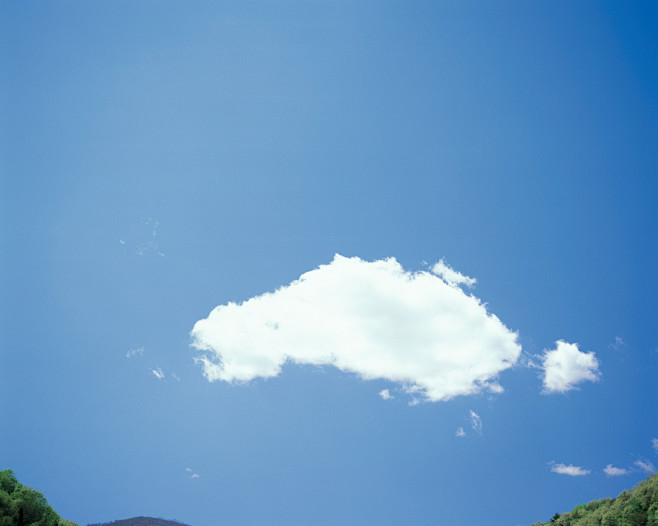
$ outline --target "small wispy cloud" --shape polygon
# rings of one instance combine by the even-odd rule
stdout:
[[[534,354],[531,354],[526,351],[522,351],[518,363],[522,367],[533,369],[543,369],[543,364],[542,366],[541,360],[543,360],[543,356]]]
[[[623,468],[619,468],[615,467],[610,464],[608,464],[603,470],[607,476],[619,476],[628,474],[628,470]]]
[[[148,253],[153,253],[161,257],[167,257],[160,249],[156,241],[159,222],[151,218],[146,219],[142,218],[139,225],[132,234],[120,239],[119,243],[134,251],[135,254],[142,256]]]
[[[477,283],[476,279],[465,275],[455,270],[447,264],[442,257],[431,269],[432,273],[433,273],[441,278],[448,284],[454,287],[462,285],[472,288]]]
[[[161,368],[159,367],[157,367],[151,371],[158,379],[164,379],[165,375],[165,374]]]
[[[190,468],[188,467],[187,466],[186,471],[190,474],[189,477],[191,479],[195,479],[201,477]]]
[[[381,398],[385,400],[389,400],[394,398],[390,393],[388,389],[383,389],[378,393]]]
[[[635,467],[636,466],[640,469],[646,472],[651,473],[655,472],[655,467],[650,461],[646,461],[638,460],[634,462]]]
[[[566,465],[562,463],[557,463],[551,462],[551,471],[555,473],[564,475],[573,476],[583,476],[587,475],[591,473],[591,471],[578,466],[570,465]]]
[[[626,344],[622,338],[618,336],[616,336],[614,342],[610,344],[611,348],[617,351],[619,351],[625,348]]]
[[[466,432],[465,432],[463,427],[461,425],[457,430],[455,434],[456,437],[464,437],[466,436]]]
[[[545,351],[543,358],[544,380],[544,393],[563,393],[576,388],[576,384],[586,381],[598,381],[600,375],[598,362],[593,352],[584,353],[579,350],[577,344],[558,340],[554,350]]]
[[[136,347],[138,348],[133,348],[129,350],[126,354],[126,358],[130,358],[136,356],[143,356],[144,351],[144,347]]]
[[[651,441],[652,447],[657,454],[658,452],[658,438],[652,438]]]
[[[471,409],[469,415],[470,413],[471,426],[475,432],[481,435],[482,433],[482,428],[483,426],[481,417],[476,413],[472,410]]]
[[[176,380],[176,381],[180,382],[181,380],[179,376],[175,373],[170,373],[170,376]]]

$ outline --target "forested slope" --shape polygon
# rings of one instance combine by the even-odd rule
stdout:
[[[654,474],[633,488],[623,492],[615,499],[609,498],[594,501],[576,506],[571,512],[555,515],[551,521],[546,523],[538,522],[531,526],[658,526],[658,474]]]
[[[77,526],[72,522],[62,519],[47,502],[42,493],[18,482],[13,472],[8,469],[0,470],[0,526]]]

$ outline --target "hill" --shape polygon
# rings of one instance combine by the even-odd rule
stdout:
[[[537,522],[530,526],[658,526],[658,474],[653,474],[630,490],[623,491],[617,498],[606,498],[579,505],[569,512],[555,515],[548,523]],[[12,470],[0,470],[0,526],[77,526],[72,522],[62,519],[48,504],[43,494],[18,482]],[[178,521],[143,516],[106,523],[96,523],[87,526],[188,526]]]
[[[177,521],[167,520],[158,518],[146,517],[141,516],[132,518],[114,521],[109,523],[98,523],[87,525],[90,526],[189,526]]]
[[[658,526],[658,474],[653,474],[630,490],[623,491],[616,499],[608,498],[592,501],[587,504],[578,505],[570,512],[555,515],[551,521],[546,523],[537,522],[530,526]]]

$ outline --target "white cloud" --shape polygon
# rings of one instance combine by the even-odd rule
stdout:
[[[144,347],[140,347],[136,348],[133,348],[129,350],[126,354],[126,358],[130,358],[137,355],[142,356],[144,352]]]
[[[286,361],[299,364],[332,365],[343,371],[355,373],[365,379],[383,379],[401,384],[406,391],[429,401],[447,400],[457,396],[474,394],[484,390],[499,392],[498,374],[516,364],[521,350],[516,333],[511,331],[477,299],[429,272],[406,272],[394,258],[370,262],[336,255],[332,262],[304,274],[297,280],[273,292],[254,297],[240,304],[230,303],[216,307],[207,318],[197,322],[191,333],[193,346],[202,353],[196,360],[203,365],[205,377],[210,381],[243,382],[259,377],[266,378],[277,376]]]
[[[174,378],[175,380],[179,382],[181,381],[179,376],[175,373],[170,373],[170,376]]]
[[[464,437],[466,436],[466,432],[465,432],[463,427],[459,426],[455,434],[456,437]]]
[[[388,389],[383,389],[378,393],[381,398],[385,400],[389,400],[394,398],[390,393]]]
[[[638,460],[633,464],[639,468],[644,471],[651,473],[655,472],[655,468],[653,464],[648,461],[644,461]]]
[[[191,474],[189,478],[194,479],[201,477],[190,468],[188,467],[187,466],[186,471]]]
[[[476,284],[477,279],[466,276],[455,270],[447,264],[443,258],[433,266],[431,270],[432,272],[441,278],[448,284],[454,287],[461,285],[465,285],[470,288]]]
[[[504,388],[499,384],[493,384],[489,386],[489,391],[492,393],[496,394],[500,394],[504,392]]]
[[[609,476],[617,476],[626,475],[628,472],[628,470],[623,468],[619,468],[615,467],[610,464],[608,464],[604,469],[603,471]]]
[[[545,352],[543,357],[544,381],[544,392],[565,392],[574,389],[576,384],[585,381],[595,381],[599,380],[598,362],[593,352],[586,353],[579,351],[577,345],[560,340],[556,344],[556,349]]]
[[[551,469],[552,472],[565,475],[574,476],[581,476],[588,475],[591,471],[578,466],[568,465],[561,463],[557,464],[553,463]]]
[[[653,438],[651,439],[652,447],[658,454],[658,438]]]
[[[476,433],[481,434],[482,434],[482,421],[480,416],[472,410],[470,410],[470,412],[471,426]]]
[[[166,376],[165,375],[163,371],[160,367],[157,367],[151,371],[158,379],[162,379]]]

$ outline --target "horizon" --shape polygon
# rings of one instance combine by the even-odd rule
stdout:
[[[657,284],[658,180],[658,4],[639,2],[401,2],[200,1],[34,2],[0,3],[3,79],[0,83],[2,271],[0,382],[0,467],[11,469],[22,483],[39,489],[61,516],[82,526],[138,516],[171,517],[193,526],[310,524],[524,526],[635,486],[658,466],[658,395]]]

